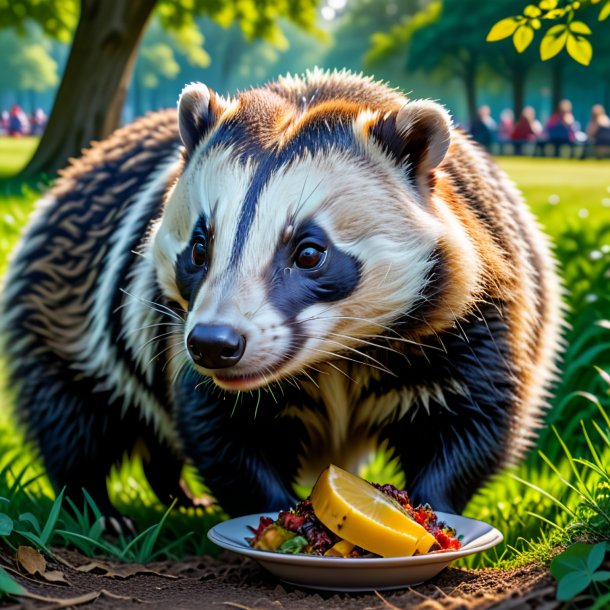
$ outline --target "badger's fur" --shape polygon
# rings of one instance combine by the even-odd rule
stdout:
[[[379,83],[353,74],[313,72],[301,78],[289,77],[225,100],[200,83],[187,86],[177,109],[153,114],[120,130],[73,162],[41,202],[15,256],[5,285],[4,310],[7,361],[17,400],[17,411],[39,448],[53,484],[74,496],[85,486],[104,510],[110,511],[105,480],[112,465],[141,440],[147,477],[160,500],[188,500],[179,482],[184,461],[194,464],[218,501],[231,514],[288,507],[297,482],[308,486],[330,461],[355,472],[382,443],[399,456],[412,496],[439,509],[459,511],[488,476],[523,454],[535,435],[552,375],[561,319],[558,282],[547,243],[513,185],[481,149],[452,127],[446,110],[430,101],[413,101]]]

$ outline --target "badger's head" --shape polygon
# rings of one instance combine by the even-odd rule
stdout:
[[[198,371],[226,390],[251,390],[310,369],[373,343],[400,322],[401,328],[425,328],[434,332],[434,324],[448,323],[449,314],[431,312],[429,284],[441,281],[436,268],[450,244],[469,241],[433,196],[436,168],[446,155],[450,138],[450,118],[442,107],[429,101],[408,101],[394,92],[384,104],[325,97],[314,86],[282,96],[282,87],[289,89],[290,83],[245,92],[235,99],[225,100],[200,83],[186,86],[179,101],[179,132],[185,148],[186,167],[170,194],[154,238],[153,251],[159,282],[165,295],[187,312],[183,344]],[[417,314],[427,307],[430,320]]]

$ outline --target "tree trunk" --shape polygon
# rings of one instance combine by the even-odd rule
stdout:
[[[551,65],[551,112],[554,112],[558,107],[560,102],[563,98],[563,63],[557,60]]]
[[[525,92],[525,86],[527,71],[524,67],[523,69],[517,69],[513,71],[512,89],[513,97],[513,110],[515,119],[518,119],[521,115],[524,106]]]
[[[81,0],[81,13],[68,60],[48,123],[35,154],[21,174],[27,177],[33,177],[42,173],[53,174],[65,165],[69,157],[77,156],[93,140],[103,139],[119,125],[122,107],[131,75],[139,41],[157,0]]]
[[[132,90],[133,96],[133,116],[138,117],[143,115],[143,96],[142,92],[143,88],[138,74],[136,72],[133,82]]]
[[[470,123],[471,125],[477,116],[476,82],[477,74],[477,66],[475,61],[468,61],[468,63],[464,66],[463,77],[465,88],[468,114]]]

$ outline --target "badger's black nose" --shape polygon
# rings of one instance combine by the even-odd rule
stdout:
[[[229,325],[217,325],[197,324],[187,338],[187,347],[192,358],[195,363],[205,368],[214,369],[226,368],[235,365],[241,358],[245,350],[246,338]]]

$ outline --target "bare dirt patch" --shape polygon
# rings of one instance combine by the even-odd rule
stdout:
[[[555,600],[555,587],[548,571],[538,566],[530,565],[510,571],[449,568],[424,585],[400,591],[359,594],[316,593],[281,584],[252,561],[226,552],[217,557],[202,557],[179,561],[170,561],[141,566],[118,564],[101,560],[95,562],[75,552],[62,550],[57,553],[59,561],[49,560],[46,569],[63,572],[66,583],[49,583],[39,574],[28,574],[9,553],[0,552],[0,564],[33,596],[1,601],[1,606],[36,610],[68,607],[106,609],[161,609],[182,610],[217,608],[249,610],[313,609],[362,610],[369,609],[468,610],[493,608],[505,610],[530,608],[550,610],[560,606]]]

